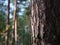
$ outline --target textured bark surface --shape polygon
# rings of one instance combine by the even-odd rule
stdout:
[[[57,25],[59,25],[60,24],[58,20],[60,20],[60,8],[59,3],[60,1],[58,0],[29,0],[31,1],[30,5],[31,3],[31,18],[30,16],[31,22],[31,44],[34,45],[58,45],[56,44],[60,45],[58,43],[59,36],[58,35],[60,34],[57,34],[59,30],[57,30]]]
[[[45,5],[43,0],[31,0],[31,25],[32,35],[31,33],[32,37],[31,35],[32,41],[32,45],[44,45],[44,41],[43,36],[44,31],[42,30],[44,30],[45,20]]]

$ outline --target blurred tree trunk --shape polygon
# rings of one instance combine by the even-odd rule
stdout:
[[[14,0],[14,11],[13,22],[13,28],[12,39],[12,45],[17,45],[17,17],[16,12],[17,4],[17,0]]]
[[[56,12],[56,7],[54,6],[57,6],[56,3],[57,5],[56,0],[30,0],[31,2],[30,1],[31,7],[31,17],[30,15],[31,23],[31,44],[34,45],[56,45],[57,41],[57,36],[56,38],[57,35],[56,24],[56,20],[57,16],[56,18],[57,15],[54,13],[56,13],[55,10]]]
[[[6,23],[6,29],[5,34],[6,32],[5,37],[5,45],[9,45],[8,39],[9,37],[9,32],[10,22],[9,17],[10,11],[9,13],[10,7],[10,0],[8,0],[7,12],[7,16]]]

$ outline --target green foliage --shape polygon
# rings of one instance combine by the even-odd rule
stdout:
[[[1,31],[5,30],[6,24],[5,20],[5,16],[3,12],[0,12],[0,31],[3,32]]]
[[[24,44],[24,45],[30,45],[30,35],[29,35],[29,28],[28,28],[28,15],[29,15],[29,7],[26,7],[27,3],[28,0],[17,0],[17,17],[18,17],[17,19],[18,19],[18,29],[17,32],[18,32],[18,45]],[[0,3],[0,8],[1,10],[0,10],[0,32],[2,32],[5,31],[6,28],[6,15],[5,12],[8,11],[6,10],[6,6],[4,5],[4,3]],[[11,45],[12,39],[11,39],[12,36],[11,35],[12,35],[12,18],[10,19],[10,30],[9,30],[9,45]],[[1,42],[4,42],[4,35],[2,35],[0,36],[0,44]],[[12,11],[10,12],[13,15],[13,10],[11,9]],[[18,14],[18,13],[22,12],[21,16],[20,14]],[[13,1],[11,0],[12,5],[13,4]],[[24,11],[21,11],[21,9],[24,9]],[[2,45],[5,43],[1,44]],[[23,2],[25,2],[24,4]],[[21,7],[20,5],[22,5]],[[4,1],[5,2],[5,0]],[[19,3],[18,2],[19,1]],[[27,37],[29,37],[27,38]],[[20,7],[19,6],[20,6]],[[2,37],[3,37],[3,38]]]

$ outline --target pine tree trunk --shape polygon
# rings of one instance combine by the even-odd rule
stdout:
[[[17,4],[17,0],[14,0],[14,11],[13,22],[13,28],[12,39],[12,45],[17,45],[17,17],[16,12]]]
[[[32,45],[56,45],[56,42],[57,42],[56,32],[58,31],[56,30],[56,14],[55,14],[55,10],[57,10],[55,9],[55,1],[54,0],[52,1],[52,0],[30,0],[31,1],[31,16],[30,19],[31,19],[31,30],[32,32],[31,32],[31,41],[32,43],[31,43]],[[54,10],[55,9],[55,10]]]
[[[31,23],[32,35],[32,45],[44,45],[43,35],[44,31],[43,33],[44,27],[45,23],[44,25],[45,21],[45,11],[44,13],[45,9],[44,2],[43,0],[31,0]]]
[[[8,42],[9,36],[9,30],[10,22],[9,17],[10,11],[9,13],[10,7],[10,0],[8,0],[8,5],[7,14],[6,25],[6,29],[5,34],[6,32],[5,37],[5,45],[8,45],[10,43]]]

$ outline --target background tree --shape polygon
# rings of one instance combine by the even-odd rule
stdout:
[[[12,39],[13,37],[12,41],[12,45],[17,45],[17,17],[16,13],[17,5],[17,0],[14,0],[14,10],[13,21],[13,30]]]
[[[10,22],[9,18],[10,12],[10,0],[8,0],[7,12],[7,14],[6,25],[5,37],[5,45],[8,45],[9,44],[8,37],[9,39],[9,34]]]
[[[26,6],[28,8],[29,3],[28,0],[27,1],[24,1],[24,0],[21,1],[19,0],[17,1],[17,16],[18,18],[17,19],[18,19],[18,30],[17,30],[17,33],[18,33],[18,45],[22,45],[24,43],[25,45],[29,45],[29,42],[30,40],[29,40],[30,37],[29,37],[29,31],[28,31],[29,29],[28,29],[28,25],[26,21],[27,21],[28,9],[26,10]],[[1,15],[0,22],[1,22],[1,26],[2,28],[0,28],[1,29],[0,31],[1,31],[1,36],[0,36],[0,39],[1,40],[0,43],[1,45],[5,45],[5,38],[4,37],[5,37],[5,33],[4,33],[6,30],[5,29],[6,29],[6,14],[7,14],[7,7],[9,7],[7,6],[7,0],[1,0],[2,2],[1,2],[2,4],[0,6],[1,11],[0,12],[2,13],[0,15]],[[12,35],[11,34],[12,34],[12,23],[13,23],[12,16],[13,16],[13,6],[14,6],[13,1],[11,0],[11,2],[10,2],[10,15],[9,18],[10,18],[10,29],[9,29],[9,39],[8,40],[9,41],[9,45],[12,45]],[[24,36],[26,37],[23,39]],[[24,31],[25,33],[23,33]],[[24,22],[22,23],[22,22]],[[3,3],[2,2],[3,2]],[[2,5],[3,4],[3,5]],[[27,12],[27,13],[26,12]],[[21,24],[20,23],[21,23]],[[27,38],[28,37],[28,38]],[[23,41],[24,40],[24,41]]]

